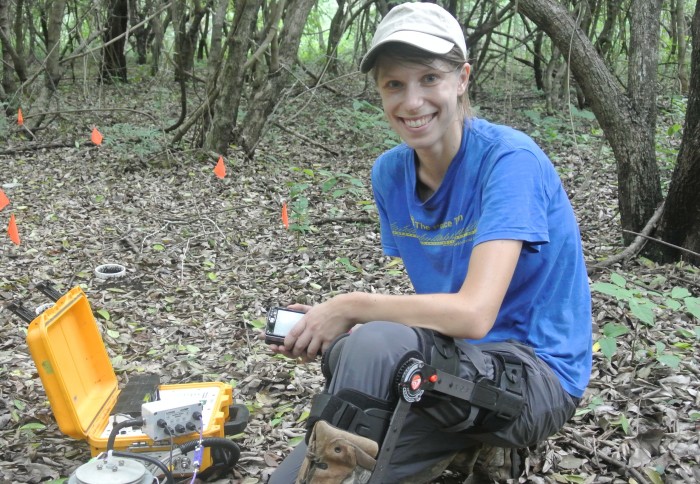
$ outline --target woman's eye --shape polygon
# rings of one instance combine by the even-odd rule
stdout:
[[[427,74],[429,75],[424,76],[424,81],[429,84],[432,83],[436,82],[439,78],[437,75],[433,74]]]
[[[386,86],[390,89],[395,89],[401,86],[401,83],[398,81],[388,81],[386,84]]]

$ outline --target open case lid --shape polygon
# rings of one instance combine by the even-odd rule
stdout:
[[[80,287],[75,287],[59,299],[56,304],[39,315],[29,325],[27,335],[28,346],[60,429],[65,434],[77,439],[85,439],[97,424],[103,423],[103,416],[114,404],[119,392],[117,379],[86,296]]]

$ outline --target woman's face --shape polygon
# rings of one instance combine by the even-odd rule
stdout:
[[[458,97],[466,91],[469,74],[469,65],[465,63],[462,67],[456,70],[447,64],[438,60],[429,65],[399,61],[381,55],[377,60],[377,85],[382,101],[384,111],[394,131],[411,147],[419,152],[428,151],[437,156],[444,154],[449,157],[448,162],[457,150],[461,140],[462,120]]]

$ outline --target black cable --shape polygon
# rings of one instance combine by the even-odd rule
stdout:
[[[213,447],[226,448],[232,452],[231,458],[227,459],[228,465],[233,466],[238,460],[240,456],[240,447],[234,442],[226,438],[212,437],[185,442],[178,447],[183,454],[193,451],[200,443],[204,447]]]
[[[163,472],[166,478],[166,482],[170,484],[175,484],[175,481],[172,472],[159,460],[146,454],[143,454],[131,452],[127,452],[113,451],[110,455],[117,457],[133,458],[135,459],[144,461],[156,466]]]
[[[225,438],[215,437],[209,437],[201,439],[201,444],[205,447],[227,447],[232,450],[240,454],[240,449],[236,443],[230,440]],[[200,440],[194,440],[183,443],[179,447],[182,453],[186,453],[194,450],[196,446],[200,443]]]
[[[118,423],[115,423],[110,433],[107,444],[106,450],[108,451],[112,450],[117,436],[120,430],[126,427],[134,427],[136,426],[141,427],[144,423],[142,418],[137,418],[123,421]]]

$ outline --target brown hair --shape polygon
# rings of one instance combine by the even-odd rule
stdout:
[[[418,64],[428,66],[432,66],[435,61],[441,61],[456,70],[461,69],[466,62],[460,49],[456,46],[451,49],[447,54],[435,54],[407,44],[396,42],[390,42],[381,48],[375,57],[375,61],[372,67],[372,75],[376,83],[378,74],[376,67],[378,59],[383,56],[389,57],[402,62]],[[463,94],[458,97],[458,107],[464,118],[468,119],[472,117],[472,112],[467,89]]]

